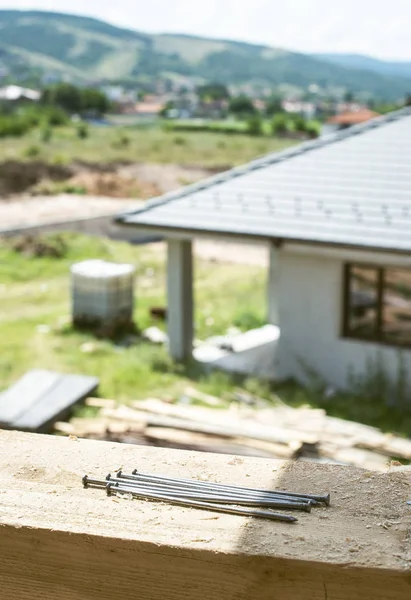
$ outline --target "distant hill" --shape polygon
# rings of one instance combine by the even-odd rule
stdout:
[[[366,70],[383,75],[402,77],[411,79],[411,61],[388,61],[377,59],[367,56],[355,54],[348,54],[327,53],[323,54],[316,54],[312,56],[318,59],[351,69],[361,69]]]
[[[398,74],[377,72],[366,65],[353,66],[337,64],[328,58],[311,56],[265,46],[180,35],[151,35],[117,27],[95,19],[49,12],[2,10],[0,14],[0,67],[8,67],[12,75],[48,73],[67,76],[74,82],[106,81],[149,81],[162,76],[182,76],[201,81],[217,81],[229,84],[259,84],[269,86],[285,84],[305,89],[313,83],[323,88],[344,88],[355,93],[368,92],[381,99],[392,100],[402,98],[411,89],[411,72]]]

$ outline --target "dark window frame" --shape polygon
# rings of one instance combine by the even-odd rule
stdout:
[[[343,273],[343,295],[342,318],[342,333],[341,337],[355,341],[360,341],[364,343],[371,343],[406,349],[411,349],[411,339],[408,344],[400,343],[390,340],[384,339],[383,322],[383,303],[385,283],[385,272],[390,269],[407,269],[411,271],[411,267],[394,265],[389,265],[381,266],[373,263],[353,262],[348,262],[344,264]],[[349,326],[350,308],[350,292],[351,270],[355,268],[373,269],[377,274],[377,282],[376,286],[377,300],[377,312],[375,336],[362,336],[351,331]]]

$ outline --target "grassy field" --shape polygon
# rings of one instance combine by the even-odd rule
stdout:
[[[110,341],[98,340],[91,335],[73,330],[70,323],[69,288],[69,268],[72,263],[87,258],[104,258],[116,261],[126,261],[135,265],[137,270],[135,321],[140,329],[154,324],[149,315],[150,306],[165,306],[165,254],[162,246],[133,247],[127,244],[91,238],[76,234],[66,234],[62,236],[44,238],[49,244],[64,248],[60,258],[36,258],[13,250],[8,242],[0,242],[0,389],[6,388],[28,369],[37,367],[96,375],[101,379],[100,395],[125,402],[146,397],[178,397],[189,383],[208,393],[222,395],[240,386],[262,397],[271,398],[275,394],[293,406],[308,405],[325,408],[329,414],[377,426],[385,430],[411,435],[411,417],[409,411],[387,404],[381,393],[381,379],[377,372],[364,379],[353,393],[326,394],[321,383],[313,381],[312,386],[304,388],[291,382],[275,386],[253,379],[242,380],[220,372],[205,374],[197,364],[175,365],[168,356],[166,350],[135,338],[129,346],[124,340]],[[197,258],[195,266],[196,337],[201,339],[225,332],[232,324],[244,330],[264,323],[266,311],[266,270],[260,267],[208,262]]]
[[[66,235],[67,251],[62,258],[30,258],[12,250],[4,242],[0,248],[0,388],[5,388],[29,368],[38,367],[97,375],[101,379],[100,394],[106,397],[113,397],[123,401],[159,395],[174,395],[182,392],[190,376],[198,380],[199,388],[217,394],[231,384],[225,375],[203,376],[194,367],[173,366],[164,349],[138,340],[130,347],[125,347],[121,339],[116,343],[94,339],[90,334],[73,331],[69,321],[69,268],[72,263],[85,258],[96,257],[133,263],[137,269],[137,286],[135,320],[141,329],[153,324],[149,315],[149,306],[165,306],[165,294],[164,251],[139,247],[76,235]],[[265,306],[265,269],[235,265],[220,265],[197,260],[196,267],[196,336],[202,338],[223,332],[232,324],[246,327],[250,324],[264,322]]]
[[[42,141],[42,131],[36,128],[22,138],[8,138],[0,141],[0,161],[12,159],[23,160],[42,160],[57,164],[67,164],[76,160],[96,163],[135,162],[171,163],[208,167],[228,167],[245,163],[257,156],[281,150],[294,144],[293,141],[269,137],[256,138],[244,135],[231,136],[223,133],[199,132],[171,132],[163,130],[160,126],[119,128],[115,127],[89,127],[88,137],[84,139],[78,138],[76,127],[71,127],[53,128],[50,141]]]

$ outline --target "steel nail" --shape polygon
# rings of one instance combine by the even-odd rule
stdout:
[[[223,487],[211,488],[201,485],[195,485],[176,482],[169,480],[152,480],[148,477],[132,476],[124,475],[121,471],[117,473],[117,478],[112,478],[111,473],[107,476],[106,480],[114,480],[121,484],[130,485],[148,485],[160,488],[166,488],[184,493],[199,493],[203,494],[225,496],[235,500],[246,499],[260,501],[267,506],[269,502],[285,502],[294,503],[300,506],[304,503],[306,512],[310,512],[312,506],[314,502],[307,499],[284,496],[276,496],[272,494],[265,494],[249,492],[245,488],[245,491],[240,491],[229,489]]]
[[[298,502],[288,502],[284,500],[268,499],[261,498],[230,495],[223,495],[219,493],[209,493],[197,491],[177,489],[170,487],[154,486],[140,485],[136,482],[129,484],[120,479],[113,478],[105,480],[110,482],[115,487],[123,487],[142,494],[149,493],[153,493],[161,495],[169,495],[180,498],[191,500],[196,500],[204,502],[208,502],[241,506],[248,506],[296,510],[311,512],[311,503]]]
[[[297,521],[297,518],[289,515],[284,515],[268,511],[254,510],[247,508],[243,508],[224,505],[191,500],[186,500],[169,495],[149,494],[142,495],[130,488],[122,488],[118,486],[114,486],[109,482],[106,487],[107,494],[110,495],[113,491],[119,493],[131,493],[134,497],[146,499],[150,499],[163,501],[177,505],[204,509],[206,510],[231,514],[261,518],[292,523]]]
[[[272,494],[278,496],[282,496],[290,498],[296,498],[308,500],[312,500],[316,502],[325,503],[328,507],[330,504],[330,494],[321,495],[311,494],[305,494],[273,490],[267,490],[255,488],[249,488],[226,484],[216,484],[212,482],[203,482],[199,480],[194,480],[179,478],[171,478],[164,476],[152,475],[141,473],[140,474],[136,468],[132,472],[133,476],[147,477],[156,480],[166,480],[186,483],[191,484],[196,484],[205,485],[211,488],[223,488],[231,490],[250,492],[260,494]],[[120,477],[131,478],[132,476],[124,475],[120,470]]]

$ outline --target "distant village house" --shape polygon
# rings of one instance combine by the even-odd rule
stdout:
[[[10,85],[0,89],[0,101],[11,102],[17,102],[21,101],[36,102],[40,100],[41,96],[41,92],[39,91],[14,85]]]

